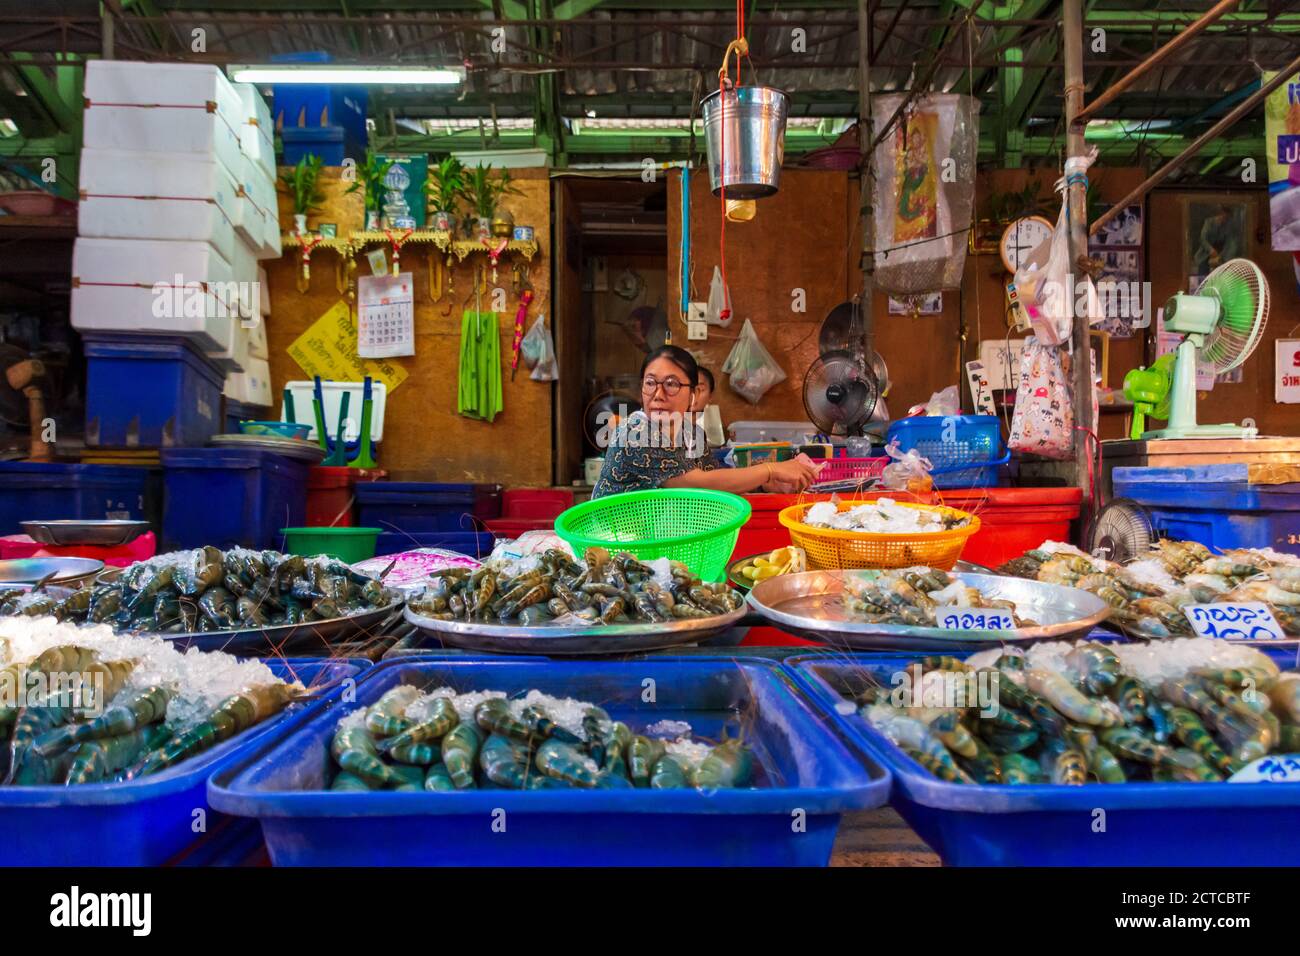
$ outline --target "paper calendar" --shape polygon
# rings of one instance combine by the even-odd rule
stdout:
[[[358,356],[362,358],[379,358],[414,355],[413,306],[413,276],[403,275],[361,276],[358,280]]]

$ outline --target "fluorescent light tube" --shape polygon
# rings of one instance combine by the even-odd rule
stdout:
[[[227,70],[234,81],[257,84],[281,83],[286,84],[390,85],[452,85],[461,83],[464,78],[464,68],[448,68],[337,66],[318,64],[231,65]]]

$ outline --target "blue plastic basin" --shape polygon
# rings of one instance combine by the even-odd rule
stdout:
[[[330,686],[320,698],[292,708],[199,755],[165,771],[134,781],[73,786],[13,786],[0,788],[0,866],[158,866],[172,859],[195,843],[204,843],[203,830],[195,831],[199,821],[216,838],[218,827],[230,824],[212,811],[205,798],[208,775],[231,766],[274,729],[298,723],[342,693],[343,685]],[[309,687],[327,687],[368,669],[372,663],[362,660],[291,659],[265,661],[281,679],[296,678]],[[226,831],[232,837],[241,835],[238,825]]]
[[[781,664],[847,735],[890,772],[893,784],[890,803],[946,864],[977,866],[1295,866],[1297,855],[1294,833],[1300,825],[1300,784],[1154,783],[1007,786],[945,783],[932,775],[856,714],[841,715],[834,708],[844,698],[839,689],[862,690],[871,677],[888,688],[891,676],[923,655],[900,653],[793,656]]]
[[[377,666],[357,688],[357,700],[300,724],[242,768],[215,775],[209,783],[209,801],[222,812],[260,818],[271,860],[277,865],[823,865],[828,861],[841,812],[882,805],[888,790],[888,777],[845,745],[771,664],[758,660],[663,658],[617,662],[454,659],[386,662]],[[382,792],[352,793],[323,790],[333,773],[328,746],[341,715],[374,702],[389,688],[407,682],[428,688],[447,686],[521,694],[530,689],[595,701],[638,733],[663,718],[688,720],[696,736],[718,739],[725,724],[734,734],[744,713],[744,733],[761,769],[757,788],[713,792],[632,790],[550,791],[477,790],[452,793]],[[657,703],[643,702],[647,679],[653,681]],[[493,830],[503,820],[505,833]]]

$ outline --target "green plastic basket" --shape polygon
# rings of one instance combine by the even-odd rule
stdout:
[[[285,536],[285,553],[309,557],[321,555],[331,556],[350,564],[374,557],[377,545],[377,537],[384,530],[377,527],[293,527],[281,529],[281,534]]]
[[[727,492],[691,489],[657,489],[611,495],[579,504],[562,513],[556,520],[555,531],[581,557],[587,548],[595,546],[630,552],[643,561],[663,557],[680,561],[706,581],[722,581],[741,527],[750,518],[752,507],[744,498]]]

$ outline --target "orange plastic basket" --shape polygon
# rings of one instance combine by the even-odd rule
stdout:
[[[959,558],[966,541],[980,529],[979,517],[953,508],[897,502],[902,507],[937,512],[947,517],[968,519],[967,524],[955,529],[935,532],[903,534],[884,534],[822,528],[804,524],[802,518],[815,501],[784,508],[779,515],[779,522],[789,530],[793,544],[806,550],[809,568],[822,570],[871,568],[882,569],[923,565],[950,571]],[[840,511],[871,502],[860,500],[848,500],[837,503]]]

